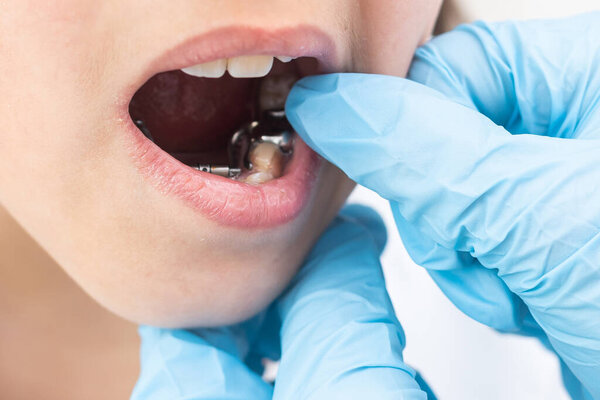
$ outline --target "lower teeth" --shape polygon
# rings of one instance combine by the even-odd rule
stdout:
[[[248,184],[255,185],[265,183],[272,180],[276,178],[268,172],[254,172],[247,176],[243,179],[243,182]]]
[[[251,174],[247,176],[243,179],[244,182],[253,184],[260,183],[264,183],[280,177],[283,171],[284,158],[284,154],[276,144],[269,142],[261,142],[252,146],[248,154],[248,159],[252,167]]]
[[[269,110],[264,112],[262,120],[248,124],[233,136],[230,146],[230,164],[240,170],[240,174],[235,177],[246,183],[253,184],[261,184],[282,176],[287,162],[291,157],[293,152],[293,138],[292,129],[285,117],[283,110]]]

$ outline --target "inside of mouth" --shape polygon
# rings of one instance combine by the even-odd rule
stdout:
[[[272,68],[266,76],[258,78],[234,78],[227,72],[219,78],[196,77],[179,70],[160,73],[148,80],[134,95],[129,105],[129,113],[135,124],[160,148],[188,166],[205,165],[229,165],[231,161],[228,149],[233,135],[241,127],[259,119],[266,109],[283,109],[287,94],[297,79],[316,72],[318,62],[312,58],[298,58],[286,63],[275,59]]]

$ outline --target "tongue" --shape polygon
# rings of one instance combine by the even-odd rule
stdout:
[[[133,120],[142,120],[152,136],[156,144],[169,153],[223,153],[232,134],[243,124],[252,119],[256,100],[256,90],[259,79],[234,79],[227,75],[217,79],[192,77],[180,71],[172,71],[156,75],[140,88],[130,103],[130,114]]]

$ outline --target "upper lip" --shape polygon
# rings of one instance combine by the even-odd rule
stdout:
[[[332,38],[319,28],[309,25],[297,25],[297,26],[269,30],[261,27],[235,26],[222,27],[190,37],[177,44],[172,48],[160,53],[147,64],[131,87],[130,99],[138,88],[151,77],[161,72],[180,69],[191,66],[220,59],[242,55],[263,54],[277,56],[306,57],[314,57],[319,61],[320,73],[341,71],[341,62],[336,50],[335,43]]]
[[[175,195],[205,215],[221,223],[243,227],[266,227],[288,222],[300,213],[309,199],[310,189],[318,175],[315,170],[319,164],[313,156],[298,158],[310,164],[305,166],[310,173],[294,172],[294,178],[286,181],[285,176],[268,184],[252,187],[234,183],[224,178],[196,172],[173,159],[166,153],[146,139],[129,118],[128,104],[134,93],[144,82],[157,73],[184,68],[193,65],[223,58],[255,54],[281,55],[295,57],[315,57],[319,62],[320,72],[330,72],[340,70],[339,60],[337,56],[334,41],[320,29],[309,25],[269,30],[264,28],[235,26],[219,28],[187,39],[159,55],[146,65],[136,80],[129,88],[121,108],[121,120],[126,121],[126,128],[130,134],[134,161],[140,170],[161,192]]]

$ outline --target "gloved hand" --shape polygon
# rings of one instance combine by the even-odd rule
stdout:
[[[403,363],[404,335],[387,294],[379,261],[386,239],[385,229],[381,220],[372,210],[357,205],[344,209],[315,246],[289,288],[266,313],[239,325],[217,329],[173,330],[145,327],[140,328],[142,347],[141,375],[131,399],[158,399],[305,399],[427,399],[415,379],[415,372]],[[275,388],[261,380],[260,358],[279,358],[280,348],[282,355]]]
[[[479,23],[462,27],[431,42],[418,50],[409,78],[420,83],[393,77],[357,74],[338,74],[305,78],[296,85],[287,100],[286,115],[303,139],[314,149],[345,172],[350,178],[389,199],[405,246],[416,263],[426,267],[447,296],[468,315],[499,330],[546,336],[568,368],[563,370],[572,397],[600,398],[600,71],[600,12],[563,20],[492,24]]]

